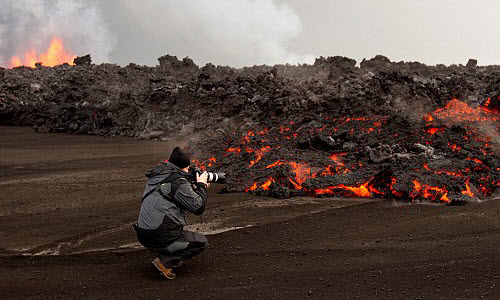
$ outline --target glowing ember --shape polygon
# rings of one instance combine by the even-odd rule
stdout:
[[[483,164],[483,162],[477,158],[467,158],[467,160],[472,161],[473,161],[478,164]]]
[[[229,148],[225,150],[227,151],[225,152],[232,153],[239,153],[241,152],[241,148]]]
[[[258,132],[259,135],[266,135],[269,131],[270,130],[266,128],[264,129],[263,130]]]
[[[209,167],[214,166],[212,165],[216,162],[216,158],[212,157],[213,158],[210,158],[208,163],[207,166]]]
[[[436,128],[432,127],[430,128],[426,128],[425,131],[426,132],[432,135],[433,135],[439,132],[440,133],[444,131],[444,128]]]
[[[40,62],[43,66],[51,67],[65,63],[72,65],[76,55],[71,54],[67,49],[65,49],[61,38],[53,38],[50,43],[49,47],[45,52],[38,55],[35,49],[31,49],[24,54],[24,60],[16,56],[12,57],[10,61],[10,68],[21,66],[25,66],[34,68],[36,63]]]
[[[424,121],[429,122],[431,122],[435,119],[431,116],[433,115],[427,114],[423,116]]]
[[[448,143],[448,145],[452,150],[453,151],[459,152],[461,149],[461,147],[455,144]]]
[[[288,127],[280,126],[280,133],[284,133],[289,131],[292,130]]]
[[[198,167],[203,170],[207,169],[206,168],[205,162],[197,160],[198,159],[194,159],[190,162]]]
[[[250,143],[250,137],[253,137],[255,134],[254,135],[253,131],[248,131],[242,138],[242,144]]]

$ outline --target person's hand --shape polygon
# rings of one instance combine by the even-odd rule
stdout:
[[[208,187],[209,185],[207,181],[208,177],[208,174],[205,170],[201,175],[197,173],[196,175],[196,179],[198,183],[204,183]]]

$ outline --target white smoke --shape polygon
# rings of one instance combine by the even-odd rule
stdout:
[[[131,0],[119,2],[124,10],[130,26],[134,26],[134,32],[145,35],[140,39],[146,43],[141,46],[148,49],[150,54],[152,48],[157,56],[164,54],[173,54],[181,57],[188,56],[194,59],[197,64],[203,64],[208,62],[239,67],[244,65],[290,63],[310,63],[314,61],[314,55],[310,54],[303,55],[290,52],[287,48],[287,43],[297,37],[302,31],[301,21],[297,14],[286,4],[277,5],[273,0],[154,0],[145,1]],[[137,54],[128,53],[124,56],[137,61],[138,57],[130,57]],[[132,44],[128,49],[135,48]],[[131,40],[137,37],[129,36]],[[141,48],[134,50],[139,52]]]
[[[212,63],[239,67],[257,64],[298,63],[312,63],[315,55],[294,53],[288,49],[288,44],[300,35],[302,28],[301,19],[287,4],[278,4],[273,0],[144,0],[0,0],[0,66],[7,66],[12,55],[21,56],[27,51],[33,48],[39,53],[45,51],[53,37],[62,37],[65,46],[75,55],[91,54],[96,63],[113,61],[122,64],[132,62],[152,65],[157,63],[156,58],[165,54],[173,54],[181,58],[187,56],[193,58],[197,64]],[[112,34],[107,26],[108,22],[115,29]]]
[[[10,58],[15,55],[21,56],[27,51],[33,48],[39,53],[45,51],[53,37],[62,38],[65,47],[69,48],[72,53],[78,55],[91,54],[94,61],[99,62],[105,62],[109,60],[108,56],[114,45],[114,38],[107,28],[101,16],[99,8],[95,1],[73,0],[0,0],[0,66],[8,65]]]

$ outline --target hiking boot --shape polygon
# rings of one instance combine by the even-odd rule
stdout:
[[[152,261],[152,263],[162,274],[164,276],[168,279],[175,279],[175,275],[173,272],[172,268],[168,268],[163,265],[158,257]]]

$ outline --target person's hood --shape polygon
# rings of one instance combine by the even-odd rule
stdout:
[[[184,175],[189,176],[189,173],[183,171],[179,168],[173,164],[169,162],[165,162],[155,167],[147,172],[146,175],[148,178],[148,183],[151,184],[157,184],[163,180],[167,177],[174,173],[179,173]]]

